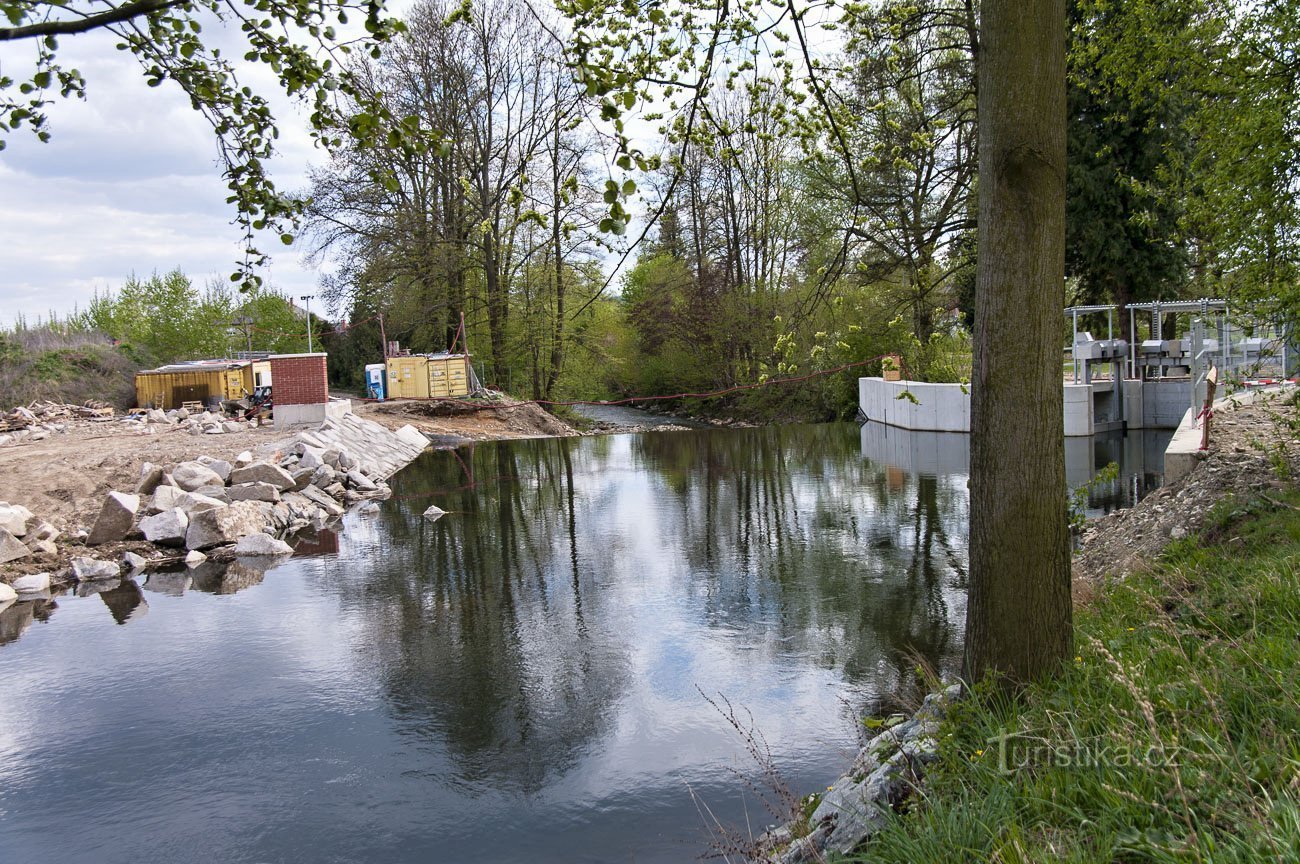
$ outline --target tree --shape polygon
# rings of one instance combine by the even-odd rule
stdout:
[[[993,674],[1012,687],[1052,674],[1069,657],[1072,646],[1070,556],[1064,464],[1063,393],[1060,369],[1060,316],[1064,301],[1066,137],[1065,106],[1065,0],[985,0],[981,9],[979,69],[979,242],[972,393],[970,574],[964,669],[969,681]]]
[[[244,84],[241,77],[256,62],[270,68],[284,94],[309,106],[311,127],[317,142],[332,149],[341,145],[344,135],[371,142],[381,119],[401,133],[397,142],[416,150],[435,132],[387,115],[383,106],[364,100],[345,113],[338,97],[356,98],[360,95],[340,61],[355,50],[377,56],[381,46],[403,29],[401,23],[387,16],[384,0],[128,0],[119,4],[102,0],[0,0],[0,11],[9,26],[0,26],[0,42],[31,46],[31,74],[20,78],[0,73],[0,150],[8,133],[27,127],[41,141],[49,140],[47,109],[55,96],[85,98],[88,84],[80,72],[59,62],[59,39],[102,30],[118,38],[117,48],[134,54],[150,87],[169,80],[182,89],[213,129],[224,175],[245,239],[245,259],[234,279],[250,290],[262,283],[254,270],[270,257],[253,246],[255,231],[277,230],[288,244],[305,203],[279,191],[267,173],[266,162],[273,154],[279,131],[267,97]],[[245,66],[205,36],[203,27],[214,20],[228,31],[238,24]],[[365,30],[349,22],[355,14]]]

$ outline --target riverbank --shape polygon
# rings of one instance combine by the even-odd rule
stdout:
[[[908,759],[908,783],[885,787],[851,773],[832,785],[859,784],[851,802],[826,792],[804,829],[832,853],[853,852],[842,860],[870,862],[1052,860],[1110,862],[1118,860],[1290,861],[1300,855],[1300,778],[1294,757],[1294,731],[1300,723],[1295,681],[1300,659],[1300,490],[1295,393],[1217,412],[1210,452],[1190,475],[1156,492],[1134,508],[1099,519],[1085,534],[1075,561],[1076,655],[1060,677],[1031,688],[1013,703],[980,686],[949,707],[941,723],[927,717],[908,725],[924,757]],[[796,842],[766,859],[787,862],[822,859]],[[846,842],[842,825],[862,828]],[[873,763],[867,747],[854,763]]]

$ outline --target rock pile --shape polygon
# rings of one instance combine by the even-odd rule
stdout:
[[[132,430],[146,433],[157,427],[170,427],[187,431],[193,435],[235,433],[257,427],[259,423],[258,419],[249,420],[242,417],[232,418],[211,411],[193,412],[182,408],[165,411],[157,409],[149,409],[123,418],[121,423]]]
[[[928,696],[912,718],[883,729],[862,747],[849,771],[835,782],[821,799],[810,817],[796,830],[797,823],[779,826],[759,838],[757,854],[752,858],[776,864],[803,864],[849,854],[885,826],[893,810],[910,797],[923,779],[925,768],[937,758],[939,725],[949,705],[961,695],[961,685],[955,684]]]
[[[24,507],[0,501],[0,565],[27,557],[35,553],[53,553],[57,551],[55,543],[60,534],[59,530],[47,522],[35,518],[31,511]]]
[[[172,465],[142,464],[139,483],[133,491],[109,491],[84,541],[90,549],[141,538],[169,552],[166,562],[202,563],[208,555],[248,557],[288,555],[294,550],[280,538],[310,527],[318,530],[343,515],[347,504],[391,495],[386,479],[429,446],[423,435],[409,426],[394,432],[380,425],[348,415],[254,453],[246,451],[230,462],[204,455]],[[56,552],[57,530],[24,508],[0,502],[0,564],[24,558],[38,551]],[[121,561],[107,561],[91,556],[73,558],[70,569],[54,580],[83,582],[120,577],[124,566],[132,572],[157,563],[128,551]],[[29,580],[28,592],[48,589],[50,573],[45,575],[45,588],[34,587],[42,580]]]

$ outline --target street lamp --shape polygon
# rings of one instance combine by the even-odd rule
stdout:
[[[308,353],[312,353],[312,329],[311,322],[310,301],[315,295],[300,295],[299,299],[304,301],[307,315],[308,339]]]

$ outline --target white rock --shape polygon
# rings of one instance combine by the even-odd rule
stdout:
[[[195,567],[205,562],[208,556],[203,553],[196,550],[190,550],[183,559],[187,567]]]
[[[115,562],[86,557],[76,557],[71,560],[73,578],[79,582],[115,578],[121,576],[121,567]]]
[[[179,463],[171,473],[177,486],[186,491],[192,491],[206,485],[224,485],[224,480],[217,472],[197,461]]]
[[[201,456],[194,460],[204,465],[216,473],[221,479],[223,483],[229,476],[232,466],[230,462],[213,458],[208,456]]]
[[[280,501],[280,490],[272,484],[260,482],[232,485],[226,490],[228,498],[232,501],[250,500],[255,501],[276,502]]]
[[[51,582],[51,577],[49,573],[40,573],[21,576],[15,579],[11,584],[12,589],[19,594],[37,593],[49,590]]]
[[[267,506],[263,502],[237,501],[226,507],[191,512],[186,537],[186,548],[200,550],[236,542],[241,537],[260,532],[267,519],[262,507]]]
[[[244,467],[255,461],[253,454],[249,451],[243,451],[235,459],[234,467]]]
[[[180,507],[174,507],[141,520],[139,527],[148,541],[160,545],[183,546],[189,522],[188,514]]]
[[[30,513],[23,514],[25,509],[10,505],[0,506],[0,530],[5,530],[15,537],[24,537],[27,532],[27,525]]]
[[[242,556],[292,555],[293,549],[287,543],[263,533],[248,535],[239,539],[234,546],[234,555]]]
[[[36,540],[29,537],[26,543],[27,547],[34,553],[40,554],[53,555],[58,554],[58,548],[56,544],[48,540]]]
[[[430,521],[435,521],[447,514],[446,511],[434,505],[432,505],[423,512],[423,518]]]
[[[251,463],[246,466],[234,469],[231,473],[230,478],[231,485],[260,482],[270,484],[281,490],[291,489],[295,482],[290,474],[278,466],[264,461]]]
[[[359,471],[354,469],[347,472],[346,476],[349,483],[356,489],[363,492],[376,491],[378,487],[368,478]]]
[[[132,571],[137,571],[147,567],[148,561],[144,557],[133,552],[128,551],[123,554],[123,564]]]
[[[6,583],[0,582],[0,607],[3,607],[17,598],[17,592],[13,587]]]

